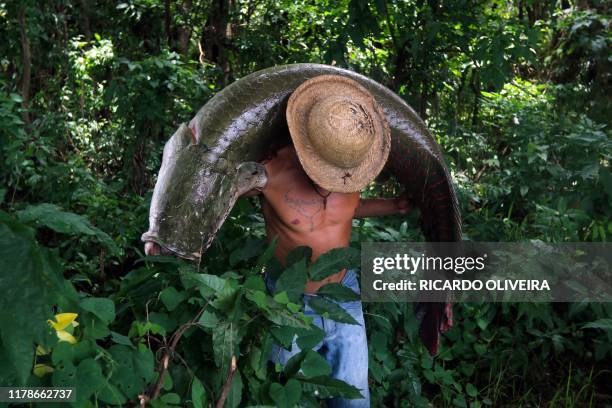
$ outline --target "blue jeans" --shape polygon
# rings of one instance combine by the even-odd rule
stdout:
[[[335,302],[354,318],[360,325],[347,324],[324,318],[313,311],[309,304],[309,300],[318,295],[304,294],[305,309],[304,314],[313,318],[313,323],[325,332],[325,338],[314,347],[328,362],[332,370],[331,376],[347,383],[359,389],[363,399],[349,399],[335,398],[328,401],[328,407],[339,408],[349,407],[354,408],[370,407],[370,398],[368,386],[368,349],[361,301],[343,302]],[[294,340],[291,349],[287,350],[277,345],[273,347],[271,358],[273,362],[285,365],[290,358],[301,351]],[[355,270],[348,270],[341,283],[359,294],[360,292]],[[273,292],[274,283],[267,278],[268,291]]]

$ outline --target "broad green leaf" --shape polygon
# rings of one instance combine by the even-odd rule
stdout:
[[[110,335],[110,331],[107,324],[101,321],[99,318],[92,314],[88,316],[83,316],[80,327],[83,334],[83,338],[86,338],[94,340],[101,339],[105,338]]]
[[[239,406],[242,398],[243,385],[242,378],[240,371],[237,369],[234,373],[229,395],[225,403],[225,407],[230,408],[235,408]]]
[[[165,328],[161,326],[150,321],[145,322],[137,321],[133,321],[130,329],[128,333],[128,337],[142,337],[150,333],[155,334],[159,334],[165,337],[166,333]]]
[[[226,280],[215,275],[194,273],[192,272],[181,272],[181,280],[185,289],[188,289],[195,286],[201,286],[203,285],[215,292],[222,290],[225,285]]]
[[[113,252],[118,252],[118,247],[109,235],[95,227],[83,216],[69,212],[64,211],[59,207],[52,204],[45,203],[36,205],[30,205],[23,210],[18,212],[18,217],[22,222],[38,226],[45,226],[57,232],[72,235],[80,236],[85,235],[94,237],[101,243]]]
[[[298,336],[296,343],[300,349],[312,349],[317,345],[324,339],[325,335],[325,331],[314,325],[310,327],[303,329],[297,328],[296,332]]]
[[[240,246],[230,254],[229,260],[230,266],[234,266],[240,262],[246,260],[250,259],[256,256],[262,252],[264,246],[264,242],[259,239],[249,238],[240,242]]]
[[[106,383],[106,379],[103,374],[99,362],[90,358],[79,363],[76,373],[76,387],[77,391],[76,395],[81,404],[86,401],[96,392],[97,392],[103,389]]]
[[[358,265],[360,261],[360,254],[359,250],[349,247],[344,248],[335,248],[319,256],[310,268],[310,278],[313,280],[318,281],[322,280],[331,275],[339,272],[343,269]]]
[[[166,333],[170,333],[176,329],[178,325],[177,321],[174,314],[170,314],[161,312],[149,312],[149,321],[154,324],[160,326],[164,329]]]
[[[326,376],[331,374],[331,368],[327,361],[317,352],[313,350],[307,350],[305,357],[301,364],[301,373],[306,377],[311,377]]]
[[[169,286],[163,290],[160,294],[160,298],[162,302],[168,311],[174,311],[178,305],[186,299],[188,295],[184,292],[178,292],[175,287]]]
[[[303,392],[318,396],[320,398],[329,398],[340,397],[348,399],[358,399],[363,398],[359,390],[355,387],[346,383],[343,381],[325,376],[321,377],[307,378],[298,378],[302,385]]]
[[[133,375],[143,379],[145,384],[152,380],[155,372],[155,359],[153,354],[150,349],[140,347],[138,351],[134,351],[130,350],[134,363],[134,369]],[[112,346],[115,347],[122,347],[120,346]]]
[[[131,348],[136,348],[128,337],[113,331],[111,331],[111,339],[114,343],[118,344],[125,345]]]
[[[219,323],[219,319],[216,314],[210,311],[206,310],[202,313],[202,314],[198,322],[201,326],[208,328],[212,328],[212,329],[216,328]]]
[[[298,313],[302,308],[302,306],[298,304],[290,302],[289,301],[286,305],[288,310],[293,313]]]
[[[191,388],[191,397],[192,403],[194,408],[204,408],[208,406],[208,398],[206,390],[203,386],[200,380],[194,376]]]
[[[226,284],[226,280],[215,275],[205,274],[196,274],[196,277],[199,282],[209,287],[217,292],[222,290]]]
[[[288,268],[297,262],[304,260],[305,264],[309,266],[312,255],[312,249],[307,246],[298,246],[289,252],[286,257],[285,262],[285,266]]]
[[[165,391],[170,391],[173,389],[174,385],[174,381],[170,372],[166,372],[166,375],[164,376],[162,388]]]
[[[273,257],[266,263],[265,267],[265,271],[266,275],[270,277],[273,281],[276,281],[284,270],[285,269],[278,259],[279,258]]]
[[[269,311],[268,304],[268,296],[263,291],[257,290],[251,290],[246,292],[245,297],[249,300],[256,304],[258,308],[264,311]]]
[[[302,392],[302,388],[299,382],[291,378],[284,387],[278,383],[272,383],[269,389],[269,394],[272,399],[278,408],[293,408],[300,400]]]
[[[359,323],[347,312],[342,308],[336,304],[330,301],[323,298],[318,297],[314,297],[309,300],[309,305],[315,312],[324,317],[334,320],[338,322],[350,324],[359,325]]]
[[[243,285],[244,289],[258,290],[264,292],[268,291],[267,290],[265,283],[262,277],[260,276],[248,276]]]
[[[612,331],[612,319],[608,318],[603,318],[586,324],[582,326],[583,329],[587,328],[596,329],[601,329],[607,331]]]
[[[101,320],[107,324],[112,322],[115,318],[115,308],[114,303],[111,299],[107,298],[101,298],[89,297],[81,300],[80,305],[83,309],[92,313],[97,316]]]
[[[473,345],[475,350],[479,355],[484,355],[487,351],[487,346],[484,344],[477,343]]]
[[[128,400],[125,395],[121,392],[117,386],[111,383],[107,382],[100,392],[97,395],[99,400],[108,404],[114,405],[118,405],[123,406]]]
[[[276,293],[273,298],[276,302],[281,304],[286,305],[290,303],[290,300],[288,296],[286,291],[283,291]]]
[[[283,372],[285,376],[289,377],[293,377],[299,371],[303,361],[305,358],[309,350],[302,350],[291,357],[287,362],[283,368]]]
[[[213,332],[213,339],[212,337],[215,363],[219,368],[227,367],[232,356],[236,355],[238,340],[238,329],[236,324],[229,322],[225,322],[218,325],[216,329]],[[226,372],[223,369],[222,372]]]
[[[169,404],[176,405],[180,404],[181,400],[180,396],[178,394],[174,393],[169,393],[162,395],[160,398],[164,403]]]
[[[265,315],[268,320],[280,326],[288,326],[301,328],[305,328],[309,327],[309,323],[312,319],[312,318],[304,316],[303,313],[292,313],[283,307],[284,308],[274,308],[270,310],[270,312]]]
[[[276,246],[277,241],[278,237],[274,237],[274,238],[268,245],[263,253],[259,257],[255,269],[256,272],[260,272],[265,265],[273,258]]]
[[[58,364],[54,367],[54,371],[52,375],[52,385],[55,387],[75,387],[78,379],[77,374],[77,369],[72,362],[66,361]]]
[[[249,362],[249,366],[253,371],[256,377],[261,380],[266,380],[266,372],[265,361],[262,365],[262,356],[263,354],[261,348],[257,347],[258,346],[253,346],[250,351],[248,358]]]
[[[285,291],[290,301],[294,303],[299,303],[303,294],[305,285],[307,280],[307,270],[305,260],[301,260],[296,262],[284,271],[276,282],[275,294]]]
[[[122,345],[114,345],[107,350],[116,364],[116,368],[112,371],[112,375],[109,380],[113,384],[129,399],[134,399],[154,377],[155,371],[155,359],[150,349],[138,350],[134,350]]]
[[[341,284],[337,283],[331,283],[323,286],[317,291],[317,294],[323,296],[330,298],[334,300],[345,302],[348,301],[356,301],[361,299],[360,295],[356,293],[351,289]]]
[[[270,330],[271,333],[281,346],[287,349],[290,349],[291,345],[296,334],[295,328],[286,326],[282,326],[280,327],[272,327]]]
[[[63,362],[68,362],[73,364],[77,364],[83,359],[95,357],[97,353],[97,346],[93,340],[86,339],[73,345],[65,342],[59,342],[53,349],[51,354],[52,362],[55,366]]]
[[[210,303],[214,308],[228,316],[229,320],[236,321],[240,316],[241,307],[242,291],[238,290],[237,285],[235,281],[227,281],[222,290],[216,293],[216,299]]]

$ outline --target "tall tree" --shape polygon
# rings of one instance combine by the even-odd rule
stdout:
[[[30,124],[31,120],[29,111],[31,76],[32,61],[30,43],[28,36],[27,21],[26,15],[27,11],[26,3],[24,3],[19,7],[18,18],[20,33],[22,56],[22,73],[21,90],[23,114],[23,119],[26,124]]]
[[[233,31],[230,17],[233,4],[233,0],[216,0],[212,2],[206,23],[203,28],[202,33],[202,53],[201,57],[219,66],[223,73],[223,81],[220,85],[225,86],[228,82],[231,70],[229,51],[231,46],[230,42],[233,36]]]

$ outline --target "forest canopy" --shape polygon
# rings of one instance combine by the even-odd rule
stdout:
[[[76,386],[78,407],[138,404],[143,397],[152,406],[295,406],[318,406],[317,399],[350,394],[355,390],[332,379],[317,353],[305,352],[284,368],[266,362],[272,344],[288,345],[295,335],[305,345],[317,344],[320,334],[301,318],[290,297],[267,294],[260,271],[273,263],[256,199],[240,199],[199,266],[170,257],[144,257],[140,236],[147,228],[147,215],[164,144],[174,131],[221,89],[252,72],[275,65],[309,62],[348,68],[380,82],[402,97],[424,120],[443,151],[460,199],[464,239],[478,241],[609,242],[612,235],[612,192],[610,120],[611,35],[609,2],[596,0],[405,0],[223,0],[0,1],[0,132],[0,378],[0,386]],[[612,361],[612,306],[608,303],[550,303],[456,304],[454,327],[444,335],[439,355],[432,358],[418,340],[418,325],[410,303],[366,304],[372,406],[601,406],[610,403],[609,372]],[[355,220],[351,245],[357,249],[362,241],[423,241],[418,215]],[[394,196],[400,192],[393,179],[367,188],[365,196]],[[306,274],[304,254],[296,253],[286,273]]]

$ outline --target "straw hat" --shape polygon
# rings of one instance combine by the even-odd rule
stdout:
[[[336,75],[321,75],[306,81],[299,86],[289,98],[286,114],[290,134],[299,159],[307,175],[319,186],[333,192],[357,192],[374,180],[386,163],[390,148],[390,130],[382,110],[368,91],[354,80]]]

